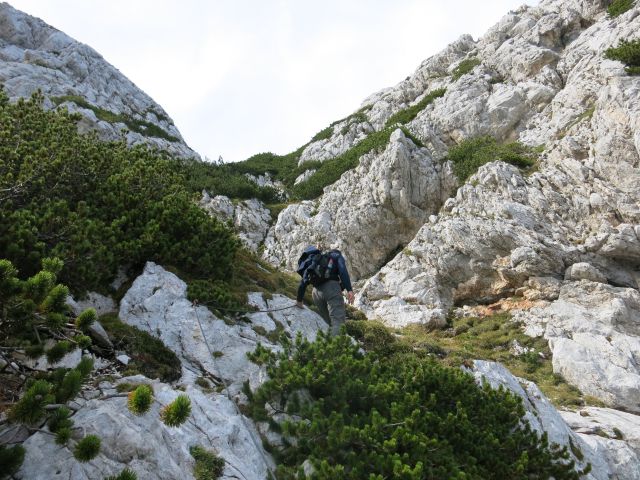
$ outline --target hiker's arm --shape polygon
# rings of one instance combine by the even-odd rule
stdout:
[[[338,271],[341,282],[343,289],[347,290],[347,292],[353,292],[353,291],[349,275],[347,269],[345,260],[343,256],[340,256],[338,260]]]
[[[297,295],[296,304],[299,308],[303,308],[303,300],[306,289],[308,283],[303,280],[301,280],[297,291]]]

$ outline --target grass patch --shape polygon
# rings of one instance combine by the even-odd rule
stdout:
[[[607,11],[610,17],[614,18],[622,14],[631,9],[634,3],[634,0],[614,0],[607,9]]]
[[[465,181],[478,170],[480,166],[493,161],[502,161],[525,169],[534,167],[537,159],[537,155],[533,149],[518,142],[514,142],[505,144],[499,144],[492,136],[482,136],[463,140],[460,144],[451,148],[445,160],[450,160],[453,164],[453,169],[455,174],[461,182]]]
[[[120,320],[116,314],[107,314],[100,317],[100,322],[107,332],[116,349],[123,349],[132,360],[128,365],[128,373],[133,374],[140,373],[149,378],[158,378],[164,382],[171,382],[179,379],[181,375],[181,364],[174,352],[166,347],[161,340],[135,327],[126,324]]]
[[[522,332],[521,325],[512,321],[509,314],[501,313],[489,317],[477,318],[453,318],[449,329],[429,331],[423,325],[412,325],[393,331],[376,321],[346,321],[347,332],[363,343],[365,349],[375,351],[386,355],[407,352],[411,352],[418,356],[429,356],[450,367],[469,365],[472,360],[488,360],[502,363],[515,375],[534,382],[556,406],[579,406],[593,403],[593,399],[583,395],[574,387],[570,385],[559,375],[552,373],[551,354],[547,342],[543,339],[529,337]],[[511,345],[514,340],[534,351],[518,356],[511,353]]]
[[[453,80],[457,80],[464,75],[471,72],[475,66],[481,64],[481,60],[476,57],[471,57],[473,58],[466,59],[459,63],[457,67],[453,70],[452,75]]]
[[[250,309],[247,304],[247,294],[251,292],[261,292],[265,298],[271,298],[273,294],[279,294],[292,298],[296,297],[300,277],[279,270],[270,265],[249,250],[242,248],[237,251],[234,260],[235,267],[233,276],[224,280],[197,279],[192,277],[187,273],[173,268],[166,267],[187,283],[187,298],[192,301],[197,300],[199,304],[206,306],[223,317],[227,315],[228,310],[241,310]]]
[[[417,353],[423,352],[440,358],[446,366],[458,367],[476,359],[487,360],[503,363],[514,375],[535,382],[555,406],[577,406],[589,403],[589,399],[581,395],[578,389],[568,384],[561,376],[553,373],[551,354],[546,339],[528,337],[522,331],[521,325],[512,321],[509,314],[503,313],[481,318],[454,318],[449,329],[443,330],[427,331],[422,325],[411,325],[397,331],[398,335],[397,343],[409,348]],[[511,353],[511,344],[515,340],[525,347],[532,348],[532,352],[518,356]]]
[[[104,121],[111,123],[123,123],[132,131],[151,137],[162,138],[173,143],[180,140],[176,137],[171,135],[155,124],[134,118],[130,116],[113,112],[93,105],[84,98],[77,95],[64,95],[66,96],[51,97],[51,101],[57,106],[65,102],[72,102],[82,108],[92,110],[98,119]],[[166,118],[167,116],[160,116]]]
[[[446,88],[441,88],[433,91],[426,95],[421,101],[414,105],[399,111],[392,115],[385,123],[385,128],[397,124],[405,124],[411,121],[423,110],[437,98],[442,97],[446,92]]]
[[[626,65],[625,70],[629,75],[640,75],[640,39],[630,41],[626,40],[621,40],[618,45],[618,46],[607,49],[604,54],[605,58],[613,60],[617,60],[622,62]]]
[[[588,108],[581,114],[577,117],[566,127],[559,133],[558,137],[563,138],[569,130],[575,126],[583,121],[588,120],[592,118],[595,111],[595,105],[592,105]],[[537,153],[538,151],[534,149]]]
[[[322,130],[312,137],[311,142],[315,142],[323,140],[328,139],[332,136],[333,132],[333,127],[330,126]]]

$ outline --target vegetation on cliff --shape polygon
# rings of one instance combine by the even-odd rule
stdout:
[[[74,291],[104,290],[121,266],[139,267],[150,260],[172,265],[191,273],[209,278],[229,278],[232,274],[232,264],[238,245],[235,235],[222,223],[206,215],[194,202],[179,163],[159,152],[143,147],[128,148],[125,142],[99,142],[95,136],[77,134],[76,116],[63,111],[45,111],[42,107],[43,97],[37,93],[30,99],[11,104],[4,93],[0,92],[0,244],[0,251],[24,275],[32,275],[38,271],[42,258],[56,256],[64,262],[59,278]]]
[[[505,478],[536,478],[577,479],[588,470],[577,472],[566,448],[549,445],[546,435],[539,436],[524,419],[524,409],[519,398],[502,389],[496,390],[486,385],[478,388],[472,377],[457,369],[443,367],[427,355],[421,355],[396,342],[390,334],[377,344],[370,342],[366,353],[347,336],[329,337],[321,334],[314,343],[300,339],[285,345],[284,351],[276,354],[259,347],[251,357],[254,361],[265,364],[270,378],[252,396],[253,416],[259,420],[269,420],[265,408],[282,412],[285,420],[278,423],[271,420],[269,424],[283,435],[284,445],[273,452],[279,462],[278,479],[304,478],[302,464],[307,460],[313,467],[312,478],[377,479],[389,478],[408,479],[447,478],[466,479]],[[350,330],[356,337],[366,341],[363,331],[356,327]]]

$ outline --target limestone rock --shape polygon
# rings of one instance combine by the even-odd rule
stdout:
[[[240,392],[244,381],[249,380],[252,388],[260,384],[265,374],[259,366],[249,361],[246,354],[255,350],[258,342],[270,348],[278,348],[265,336],[280,330],[294,338],[298,332],[312,339],[318,330],[328,328],[321,317],[310,310],[293,308],[296,301],[276,294],[271,300],[265,300],[258,294],[251,295],[250,302],[263,310],[278,310],[270,313],[249,313],[250,323],[239,322],[231,325],[218,318],[203,305],[195,305],[186,298],[187,285],[176,276],[152,262],[148,262],[142,275],[137,278],[121,302],[119,315],[122,321],[141,329],[159,338],[180,358],[184,369],[197,375],[205,373],[222,380],[235,395]]]
[[[581,280],[585,280],[602,283],[607,283],[606,277],[599,272],[595,267],[586,262],[580,262],[572,265],[565,271],[565,280],[577,281]]]
[[[584,468],[589,462],[593,470],[583,478],[591,480],[607,480],[613,478],[624,480],[637,480],[639,471],[635,467],[640,459],[640,416],[605,408],[585,407],[578,412],[564,411],[557,411],[535,384],[514,376],[500,364],[483,361],[474,361],[472,373],[478,382],[487,381],[494,389],[502,386],[520,397],[526,410],[525,417],[534,430],[541,433],[546,431],[550,443],[566,446],[580,468]],[[582,453],[583,459],[579,460],[574,456],[577,449]]]
[[[1,3],[0,11],[0,81],[12,101],[28,96],[40,89],[47,99],[46,106],[52,108],[58,104],[82,115],[83,119],[78,126],[80,131],[96,130],[101,138],[108,140],[118,140],[122,129],[128,128],[127,140],[129,144],[146,143],[182,157],[197,157],[196,153],[187,146],[176,127],[163,109],[93,49],[76,41],[40,20],[17,10],[6,3]],[[111,117],[118,116],[119,120],[113,122],[105,113]]]
[[[299,254],[308,245],[313,244],[340,249],[347,259],[350,272],[355,279],[372,273],[384,263],[391,251],[409,241],[431,214],[437,211],[442,203],[455,188],[456,183],[448,164],[441,165],[431,157],[426,149],[418,147],[400,131],[396,130],[391,136],[389,143],[382,152],[373,152],[363,156],[357,168],[347,172],[334,184],[327,188],[319,201],[291,205],[281,212],[275,225],[270,229],[265,242],[264,258],[276,265],[282,265],[294,271]]]
[[[640,393],[640,376],[638,352],[640,352],[640,293],[635,289],[614,287],[585,280],[577,282],[565,282],[557,300],[544,307],[518,313],[515,318],[526,323],[526,333],[543,333],[552,351],[554,372],[559,374],[585,394],[596,397],[611,407],[622,408],[630,412],[640,412],[638,400]]]
[[[118,310],[115,301],[111,298],[95,292],[89,292],[85,298],[81,300],[74,300],[72,297],[68,297],[66,302],[71,308],[73,313],[77,315],[90,308],[94,308],[98,316],[110,313],[114,313]]]
[[[265,238],[271,222],[271,217],[270,212],[260,200],[255,199],[245,200],[235,204],[226,196],[218,195],[212,198],[205,190],[199,204],[200,206],[211,215],[223,221],[231,222],[235,227],[241,240],[252,251],[257,252],[259,246],[261,245]]]
[[[24,463],[16,478],[26,480],[51,478],[51,472],[64,472],[64,477],[74,480],[91,480],[117,474],[126,467],[134,470],[140,480],[162,480],[193,479],[193,467],[195,463],[189,452],[189,447],[199,445],[214,452],[226,461],[222,479],[241,478],[248,480],[264,480],[273,466],[272,460],[262,448],[257,431],[238,411],[234,404],[224,394],[204,393],[194,385],[188,385],[181,391],[163,383],[145,380],[152,387],[156,400],[147,414],[138,416],[128,410],[126,397],[88,400],[72,417],[76,427],[80,427],[83,434],[97,434],[101,439],[101,453],[90,462],[81,463],[76,460],[69,448],[56,445],[54,436],[38,432],[25,441],[26,454]],[[186,394],[192,402],[192,414],[185,424],[174,428],[164,425],[159,417],[160,409],[175,399],[180,394]],[[140,384],[140,376],[122,380]]]

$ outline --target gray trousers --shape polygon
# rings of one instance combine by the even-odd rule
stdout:
[[[321,315],[330,326],[331,336],[339,335],[340,327],[345,323],[346,313],[346,309],[339,282],[334,280],[329,280],[314,288],[312,292],[312,300],[319,310]]]

